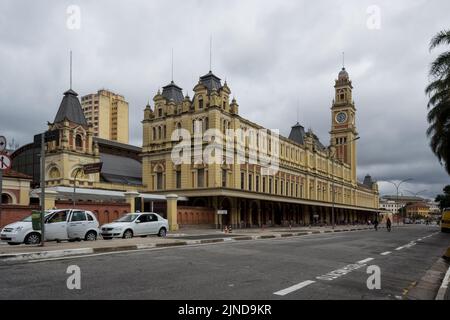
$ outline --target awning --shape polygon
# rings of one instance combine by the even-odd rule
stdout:
[[[80,200],[89,201],[87,200],[96,201],[109,201],[114,200],[118,201],[122,200],[125,201],[126,197],[126,192],[109,190],[98,189],[80,188],[79,187],[75,189],[75,199]],[[74,188],[68,187],[56,186],[58,187],[49,187],[45,189],[46,192],[50,192],[54,194],[57,199],[63,199],[65,200],[74,198]],[[145,193],[136,193],[136,198],[142,198],[146,200],[157,201],[166,201],[166,195],[161,195]],[[38,198],[41,192],[40,188],[31,191],[30,196],[34,198]],[[178,200],[186,201],[189,199],[186,197],[179,197]]]

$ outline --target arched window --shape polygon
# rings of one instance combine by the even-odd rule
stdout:
[[[1,196],[2,204],[13,204],[13,200],[11,196],[8,194],[4,193],[3,192]]]
[[[157,139],[156,134],[156,129],[154,126],[152,129],[153,132],[151,133],[153,133],[152,138],[154,140],[156,140]]]
[[[83,140],[81,135],[79,133],[78,135],[77,133],[76,138],[75,144],[77,148],[82,148],[83,144]]]
[[[160,165],[159,165],[155,168],[156,176],[156,190],[160,190],[164,189],[163,172],[163,167]]]
[[[158,139],[161,139],[162,137],[162,131],[161,127],[158,127]]]
[[[200,95],[198,99],[199,103],[199,109],[203,109],[203,97],[201,96]]]
[[[49,175],[50,179],[55,179],[60,178],[60,173],[57,167],[52,167],[49,172]]]

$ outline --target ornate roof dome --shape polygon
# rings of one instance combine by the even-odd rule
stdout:
[[[348,72],[346,70],[344,66],[341,71],[340,71],[338,76],[338,80],[348,80],[349,78]]]

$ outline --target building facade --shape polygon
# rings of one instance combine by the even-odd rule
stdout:
[[[153,108],[148,104],[144,111],[142,160],[144,189],[149,192],[167,194],[175,193],[189,198],[189,205],[212,208],[215,226],[231,225],[235,226],[290,225],[302,225],[314,223],[331,223],[333,219],[338,223],[372,220],[379,208],[378,185],[369,179],[362,184],[357,181],[356,171],[357,161],[356,142],[357,138],[356,123],[356,110],[352,95],[353,85],[344,67],[335,82],[335,96],[331,109],[330,147],[325,147],[311,130],[307,131],[298,123],[292,127],[289,138],[273,135],[270,129],[268,135],[263,134],[265,128],[240,116],[237,99],[230,99],[231,89],[211,72],[201,77],[193,89],[194,97],[184,96],[181,89],[173,81],[155,94]],[[273,170],[252,161],[252,156],[261,154],[263,149],[270,159],[277,159],[277,169]],[[218,156],[215,152],[223,149],[218,161],[205,161],[204,157],[198,161],[195,154]],[[183,161],[174,161],[174,151],[182,144]],[[199,133],[204,136],[197,145],[192,142]],[[227,150],[228,142],[233,145],[231,153]]]
[[[428,204],[424,202],[415,202],[417,203],[413,203],[406,205],[405,209],[406,213],[406,217],[413,219],[424,218],[428,218],[430,213],[430,208]]]
[[[384,210],[392,212],[394,215],[398,214],[400,209],[404,207],[408,204],[420,202],[424,202],[425,200],[424,198],[413,196],[405,196],[401,195],[397,197],[398,196],[392,195],[385,195],[380,198],[380,208]]]
[[[88,123],[92,125],[94,137],[97,137],[108,140],[117,141],[125,144],[129,144],[129,107],[128,103],[123,96],[112,92],[111,91],[102,89],[95,94],[90,94],[86,95],[81,98],[81,103],[84,114]]]

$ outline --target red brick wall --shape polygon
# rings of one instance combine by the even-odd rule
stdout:
[[[7,205],[3,204],[0,216],[0,228],[2,228],[6,225],[15,222],[19,221],[30,215],[31,215],[32,210],[37,210],[40,208],[37,206],[29,206],[11,205]]]
[[[100,225],[111,222],[116,219],[117,219],[125,214],[130,212],[130,205],[126,203],[106,202],[80,202],[76,204],[75,208],[92,211],[96,216],[100,224]],[[60,209],[69,208],[73,208],[73,205],[71,201],[64,201],[60,200],[55,203],[56,208]]]
[[[211,208],[199,207],[177,206],[177,221],[180,227],[195,225],[214,225],[215,221],[214,220],[215,211]]]

